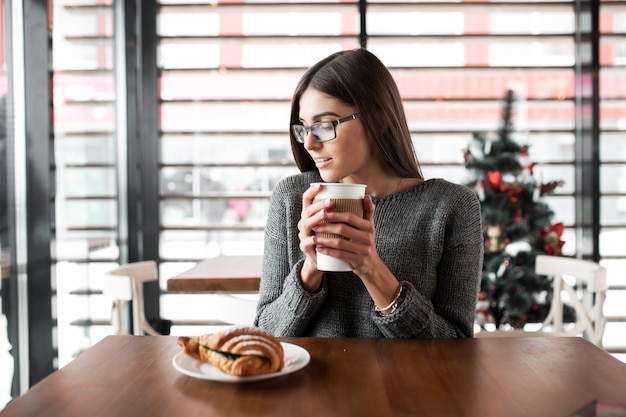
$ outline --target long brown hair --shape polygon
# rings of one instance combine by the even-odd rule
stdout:
[[[299,123],[300,99],[305,90],[310,87],[334,97],[346,104],[357,108],[361,115],[360,120],[373,139],[373,144],[376,148],[375,154],[384,170],[402,177],[423,178],[408,127],[401,97],[394,79],[389,71],[379,59],[365,48],[336,52],[308,69],[299,81],[293,96],[291,106],[290,126]],[[289,130],[292,151],[296,163],[301,172],[316,170],[314,162],[302,144],[297,142],[290,128]]]

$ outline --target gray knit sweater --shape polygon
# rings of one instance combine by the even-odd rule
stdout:
[[[322,181],[316,170],[285,178],[276,185],[271,199],[265,234],[263,269],[255,325],[264,328],[279,337],[294,337],[305,336],[328,337],[448,338],[473,336],[473,326],[483,258],[483,240],[479,202],[475,194],[469,188],[440,179],[434,179],[390,195],[372,198],[375,205],[374,223],[376,232],[376,245],[379,256],[404,287],[405,298],[396,311],[386,317],[376,313],[373,301],[359,278],[353,272],[325,272],[319,291],[313,293],[307,292],[301,285],[299,277],[305,255],[300,251],[297,224],[301,215],[303,192],[314,182]]]

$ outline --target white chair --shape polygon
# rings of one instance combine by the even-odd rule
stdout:
[[[2,309],[2,301],[0,296],[0,369],[2,369],[2,373],[0,375],[0,412],[12,399],[11,391],[14,372],[14,359],[11,353],[12,346],[11,345],[8,338],[7,320],[4,314],[1,313]],[[1,277],[0,279],[0,289],[1,287]]]
[[[112,300],[112,323],[114,330],[114,334],[130,334],[125,324],[129,321],[127,315],[128,305],[132,300],[132,319],[134,335],[161,335],[149,323],[145,317],[143,287],[144,283],[158,280],[158,269],[155,261],[143,261],[123,265],[113,270],[106,272],[103,287],[103,294],[109,296]],[[182,320],[169,320],[173,325],[182,326],[201,326],[214,329],[240,324],[244,324],[244,317],[250,316],[250,311],[256,307],[256,303],[254,299],[225,294],[228,307],[227,317],[223,320],[218,319]]]
[[[127,309],[128,303],[132,300],[132,313],[133,335],[160,335],[160,333],[153,329],[148,322],[145,316],[143,290],[143,285],[145,282],[156,281],[158,278],[158,273],[157,266],[155,261],[143,261],[123,265],[106,273],[103,288],[103,293],[113,299],[112,318],[112,322],[115,334],[129,334],[124,325],[124,314]]]
[[[537,255],[535,266],[535,272],[540,275],[545,275],[553,278],[553,298],[551,308],[542,326],[542,331],[548,331],[556,335],[575,336],[582,335],[596,345],[602,346],[602,339],[606,322],[603,312],[604,303],[608,286],[606,278],[606,269],[595,262],[572,258],[556,256]],[[575,309],[576,318],[574,323],[563,323],[563,308],[564,304],[568,304]]]
[[[553,297],[551,307],[545,320],[540,324],[539,328],[531,331],[525,330],[510,330],[480,331],[476,333],[476,337],[519,337],[542,336],[583,336],[598,346],[602,347],[602,339],[606,322],[603,312],[603,307],[607,292],[606,269],[597,263],[573,258],[544,255],[537,255],[535,263],[535,272],[539,275],[544,275],[553,279]],[[576,317],[575,322],[571,323],[564,322],[563,317],[564,305],[570,305],[575,311]]]

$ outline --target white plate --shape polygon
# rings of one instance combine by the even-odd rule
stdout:
[[[237,383],[259,381],[283,376],[298,371],[307,365],[310,360],[310,355],[307,350],[297,345],[281,342],[284,352],[284,365],[281,371],[268,374],[238,377],[227,374],[221,371],[209,363],[201,361],[186,354],[182,351],[175,355],[173,359],[173,366],[180,372],[186,375],[196,378],[220,382]]]

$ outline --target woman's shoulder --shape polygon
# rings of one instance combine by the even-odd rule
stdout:
[[[441,178],[434,178],[423,181],[420,188],[421,198],[426,196],[433,201],[444,201],[455,204],[458,203],[468,203],[479,204],[477,196],[474,190],[463,184],[457,183]]]
[[[466,185],[449,181],[444,179],[433,180],[433,186],[440,189],[439,194],[446,197],[444,197],[449,205],[453,206],[458,211],[464,212],[467,214],[481,211],[481,204],[477,194],[473,189]]]
[[[472,194],[475,192],[468,187],[468,186],[450,181],[443,178],[434,178],[423,181],[423,184],[426,189],[439,192],[449,190],[449,191],[460,192],[466,194]]]

